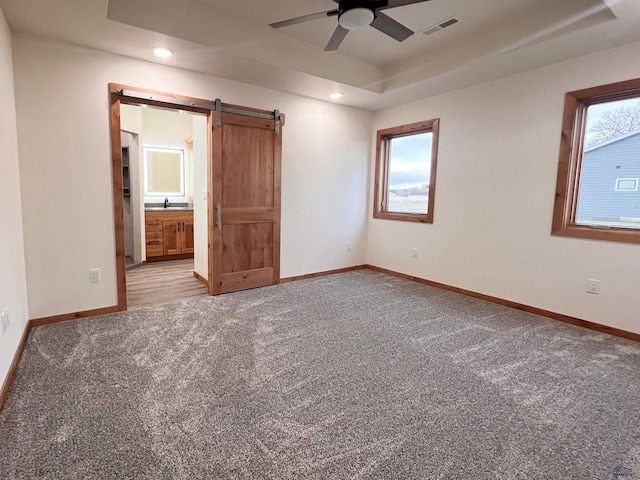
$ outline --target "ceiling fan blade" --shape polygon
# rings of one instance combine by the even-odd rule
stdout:
[[[400,42],[404,41],[411,36],[414,32],[385,14],[378,11],[376,17],[370,25],[389,36]]]
[[[270,24],[271,28],[280,28],[292,25],[319,19],[325,18],[329,16],[333,16],[338,14],[338,10],[329,10],[321,12],[315,13],[293,18],[277,22]]]
[[[413,4],[426,2],[431,0],[388,0],[388,5],[384,7],[381,7],[380,10],[398,7]]]
[[[337,49],[340,45],[346,36],[349,30],[346,29],[339,25],[338,24],[324,50],[325,51],[333,51]]]

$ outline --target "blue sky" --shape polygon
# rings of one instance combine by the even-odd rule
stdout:
[[[432,141],[433,133],[424,133],[415,135],[394,138],[391,143],[389,178],[389,188],[393,189],[414,187],[429,183],[430,171]]]

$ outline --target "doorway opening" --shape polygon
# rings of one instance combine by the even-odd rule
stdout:
[[[207,115],[181,110],[122,104],[120,110],[122,158],[124,225],[127,296],[127,304],[130,308],[208,294],[207,155]]]
[[[270,111],[221,103],[220,99],[211,101],[114,84],[110,84],[112,173],[113,184],[118,310],[127,310],[127,256],[131,257],[132,266],[139,257],[141,267],[130,269],[131,275],[153,264],[191,268],[193,277],[205,285],[208,294],[213,295],[274,284],[280,282],[280,223],[282,130],[285,124],[285,116],[277,110]],[[179,116],[188,114],[193,116],[192,123],[206,125],[205,134],[193,132],[180,140],[187,145],[184,149],[159,142],[154,145],[146,134],[144,126],[124,117],[129,107],[145,110],[156,109]],[[126,222],[132,226],[127,255]],[[132,148],[138,150],[137,165],[133,165]],[[143,196],[135,200],[133,190],[136,186]],[[187,262],[168,264],[192,258],[193,266]],[[165,175],[167,168],[174,175]],[[199,243],[207,248],[198,248]]]

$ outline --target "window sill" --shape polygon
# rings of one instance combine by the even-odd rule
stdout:
[[[571,224],[551,231],[552,235],[558,236],[587,239],[640,244],[640,229],[634,229],[614,227],[595,227],[583,225]]]
[[[433,215],[427,214],[400,213],[392,212],[375,212],[372,218],[381,219],[394,220],[399,221],[403,221],[433,224]]]

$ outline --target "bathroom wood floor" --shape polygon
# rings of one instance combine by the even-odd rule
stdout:
[[[144,266],[126,271],[127,291],[127,301],[129,309],[148,305],[166,303],[180,299],[191,297],[207,295],[207,287],[193,276],[194,264],[193,258],[178,260],[150,263]]]

